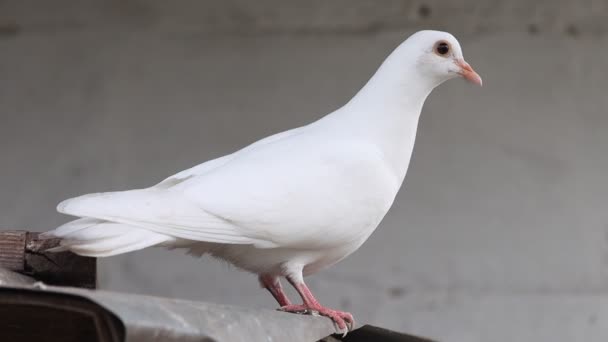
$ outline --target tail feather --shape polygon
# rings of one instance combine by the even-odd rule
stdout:
[[[45,232],[40,234],[40,238],[46,239],[51,238],[62,238],[66,236],[71,235],[85,229],[97,224],[105,222],[105,221],[93,218],[84,217],[86,218],[80,218],[66,223],[55,229],[51,231]]]
[[[85,218],[69,222],[52,231],[45,233],[45,237],[57,237],[62,239],[59,246],[48,250],[48,252],[57,252],[69,250],[79,255],[95,257],[105,257],[125,253],[168,242],[175,240],[173,237],[143,229],[130,225],[99,220],[95,219]]]

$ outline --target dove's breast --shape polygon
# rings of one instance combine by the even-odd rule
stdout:
[[[220,244],[188,241],[178,247],[185,247],[189,249],[189,254],[200,256],[209,254],[216,258],[227,261],[237,267],[244,270],[257,274],[274,274],[283,276],[288,275],[284,272],[289,268],[290,264],[298,264],[303,265],[303,275],[306,276],[315,273],[332,265],[345,258],[359,248],[365,241],[369,235],[339,246],[334,246],[325,248],[307,249],[281,248],[259,248],[252,245]]]
[[[247,169],[234,166],[234,170],[223,170],[222,177],[230,176],[230,180],[210,178],[196,190],[199,205],[209,212],[228,220],[242,229],[243,234],[252,238],[269,242],[267,246],[245,245],[203,245],[201,250],[228,261],[241,268],[257,273],[280,273],[286,263],[302,264],[306,275],[336,263],[356,250],[371,235],[391,206],[400,185],[400,180],[385,161],[381,151],[374,146],[353,141],[344,141],[319,147],[315,150],[293,147],[279,159],[271,156],[258,156],[255,160],[247,161]],[[216,194],[207,199],[199,194]]]

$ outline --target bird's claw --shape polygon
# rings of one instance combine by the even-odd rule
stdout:
[[[349,331],[353,331],[355,327],[355,321],[353,316],[351,314],[350,320],[347,320],[346,322],[348,329],[348,330],[344,332],[343,337],[347,335],[345,334]]]

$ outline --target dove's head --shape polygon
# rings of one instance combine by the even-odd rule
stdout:
[[[416,68],[421,74],[434,80],[439,84],[449,79],[460,76],[472,83],[482,86],[482,79],[464,59],[461,47],[459,43],[454,36],[446,32],[426,30],[417,32],[408,38],[402,45],[410,56],[415,57]]]
[[[412,35],[397,47],[386,59],[371,79],[349,103],[354,104],[370,105],[377,108],[381,102],[385,108],[408,108],[419,115],[422,106],[426,98],[435,87],[452,78],[461,77],[477,85],[482,86],[482,79],[465,60],[459,43],[454,36],[446,32],[426,30],[417,32]]]

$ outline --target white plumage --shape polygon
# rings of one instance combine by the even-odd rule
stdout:
[[[241,268],[273,279],[284,275],[298,288],[303,276],[334,264],[356,250],[373,232],[389,209],[405,177],[414,144],[419,115],[426,98],[433,88],[448,79],[459,75],[480,84],[481,80],[464,61],[457,40],[446,32],[422,31],[412,36],[395,50],[361,91],[343,107],[313,123],[268,137],[232,154],[204,163],[179,173],[147,189],[85,195],[62,202],[58,207],[59,212],[83,218],[67,223],[47,235],[62,238],[61,250],[67,249],[79,254],[98,257],[115,255],[152,246],[183,247],[198,255],[208,253],[227,260]],[[442,41],[449,45],[449,54],[444,55],[438,46]],[[338,319],[324,312],[331,317],[342,327]]]

